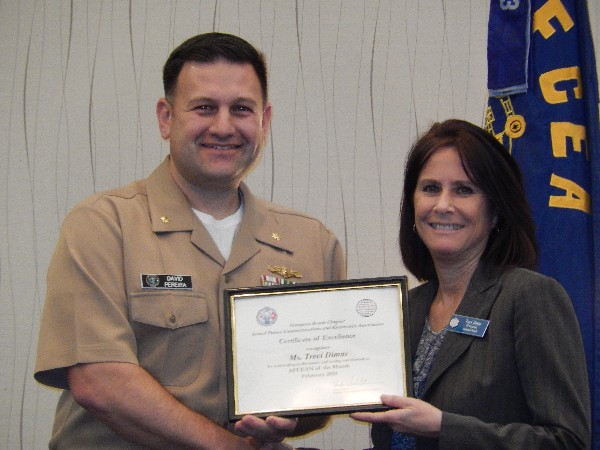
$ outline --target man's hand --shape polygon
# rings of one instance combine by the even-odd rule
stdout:
[[[251,437],[258,443],[278,443],[287,437],[293,434],[298,424],[298,419],[294,418],[287,418],[272,416],[262,419],[254,416],[246,415],[239,421],[235,423],[235,427],[236,431],[243,433]]]

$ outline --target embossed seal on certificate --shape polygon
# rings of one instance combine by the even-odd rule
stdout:
[[[267,306],[259,310],[256,316],[256,319],[259,324],[263,326],[268,326],[274,324],[277,320],[278,316],[276,311],[272,308]]]
[[[377,310],[377,306],[376,302],[371,299],[361,299],[356,306],[356,310],[359,315],[363,317],[369,317],[373,315]]]

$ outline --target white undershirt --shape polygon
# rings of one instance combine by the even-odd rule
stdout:
[[[216,219],[212,216],[195,209],[192,209],[198,218],[203,224],[211,236],[225,260],[229,258],[234,238],[243,216],[243,201],[237,211],[233,214],[220,220]]]

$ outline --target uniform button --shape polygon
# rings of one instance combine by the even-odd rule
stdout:
[[[171,314],[169,318],[170,323],[174,324],[176,321],[177,320],[175,315],[173,314]]]
[[[224,282],[227,284],[231,282],[231,276],[227,274],[227,275],[224,276]]]

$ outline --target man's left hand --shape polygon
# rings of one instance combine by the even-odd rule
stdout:
[[[298,423],[298,418],[288,418],[273,416],[269,416],[265,420],[251,415],[246,415],[239,421],[235,423],[235,427],[236,431],[243,433],[251,437],[255,440],[262,443],[279,443],[294,432]]]

